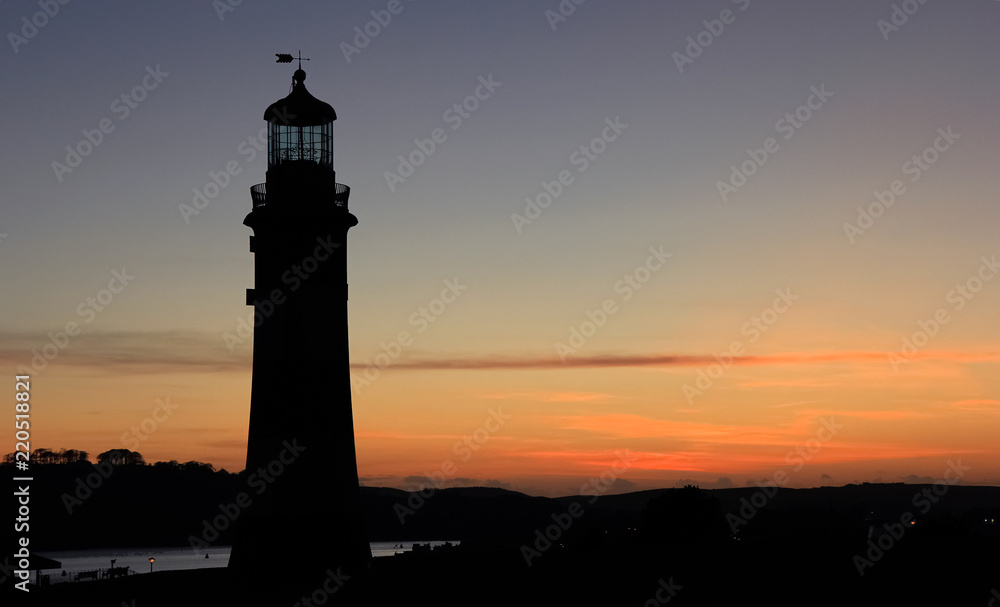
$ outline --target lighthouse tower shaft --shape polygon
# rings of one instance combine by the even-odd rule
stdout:
[[[229,568],[253,576],[320,580],[329,571],[362,571],[371,559],[360,499],[350,386],[347,294],[347,233],[358,221],[347,208],[350,189],[334,180],[332,134],[333,108],[311,96],[304,87],[305,72],[296,71],[292,92],[265,112],[269,127],[267,183],[252,187],[253,209],[243,222],[255,232],[250,240],[255,259],[255,286],[247,292],[247,303],[254,306],[253,374],[248,442],[246,494],[251,502],[239,517]]]

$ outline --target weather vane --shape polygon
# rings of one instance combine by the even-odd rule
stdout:
[[[296,58],[289,54],[276,54],[277,59],[276,62],[279,63],[290,63]],[[301,51],[299,51],[297,59],[299,63],[298,67],[301,69],[301,61],[305,60],[308,61],[311,59],[301,57]]]

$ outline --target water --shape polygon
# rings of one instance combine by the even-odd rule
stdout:
[[[153,571],[187,570],[223,567],[228,565],[231,547],[210,547],[197,553],[188,548],[111,549],[60,551],[43,551],[39,553],[61,563],[61,569],[43,571],[43,575],[48,575],[51,584],[73,581],[80,572],[109,569],[112,565],[111,560],[115,559],[115,568],[129,567],[129,575],[150,573],[150,558],[154,558]],[[369,543],[374,557],[382,557],[411,551],[414,543],[427,544],[434,546],[443,545],[445,541],[423,542],[375,542]],[[31,579],[34,583],[34,571]]]

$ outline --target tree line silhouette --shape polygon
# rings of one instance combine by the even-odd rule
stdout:
[[[127,449],[115,448],[103,452],[97,455],[97,464],[108,463],[114,466],[142,466],[147,465],[165,467],[183,468],[189,470],[207,470],[215,472],[216,468],[211,464],[192,460],[184,463],[174,460],[156,462],[152,464],[147,463],[141,453]],[[58,465],[91,464],[89,451],[73,449],[62,449],[54,450],[46,448],[37,448],[30,452],[29,462],[34,464],[47,465],[53,464]],[[16,460],[16,452],[11,452],[3,455],[2,464],[14,464]]]

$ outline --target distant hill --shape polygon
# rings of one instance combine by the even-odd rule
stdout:
[[[238,494],[248,491],[245,476],[198,466],[168,465],[125,465],[101,468],[88,463],[34,465],[31,489],[31,539],[36,549],[159,546],[189,546],[192,535],[216,545],[229,545],[240,516],[227,516]],[[485,544],[529,541],[537,531],[574,512],[574,536],[633,533],[657,518],[675,518],[692,515],[667,498],[681,490],[661,489],[618,495],[544,498],[496,488],[456,488],[430,491],[420,494],[388,488],[360,488],[371,541],[459,540]],[[990,533],[973,519],[985,513],[1000,513],[1000,488],[952,486],[939,498],[931,485],[867,484],[807,489],[777,489],[741,488],[710,490],[702,492],[717,502],[717,518],[735,524],[740,533],[777,536],[824,528],[830,533],[848,533],[862,538],[872,520],[889,521],[910,510],[920,522],[933,521],[950,533]]]

